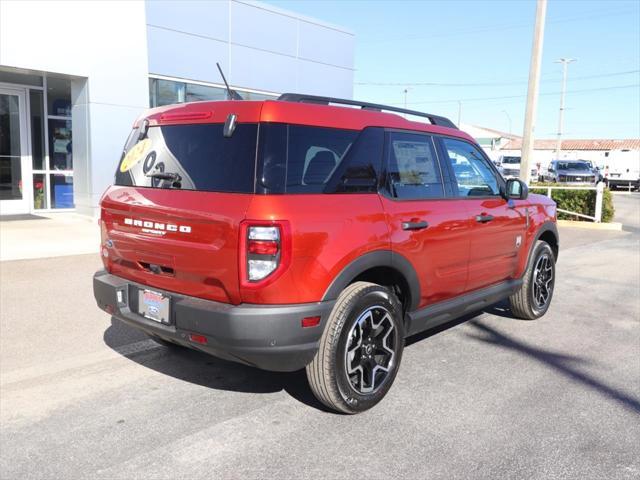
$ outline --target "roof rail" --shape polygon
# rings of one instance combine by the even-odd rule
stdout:
[[[382,111],[386,111],[407,114],[426,118],[434,125],[457,129],[458,128],[452,121],[445,117],[437,115],[395,107],[371,103],[352,100],[329,97],[292,93],[284,93],[276,99],[280,101],[307,103],[311,103],[327,105],[333,104],[357,106],[364,110]]]

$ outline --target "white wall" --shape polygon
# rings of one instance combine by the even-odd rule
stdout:
[[[192,80],[222,83],[215,64],[219,62],[232,86],[279,93],[294,92],[352,98],[354,67],[354,35],[340,27],[333,26],[261,3],[235,0],[209,2],[173,1],[146,2],[150,73]]]
[[[348,31],[260,3],[235,0],[211,1],[123,1],[95,0],[89,1],[37,0],[0,1],[0,65],[72,76],[74,173],[74,193],[77,212],[95,215],[100,196],[112,180],[122,147],[133,121],[149,105],[148,74],[153,73],[187,79],[221,83],[215,64],[219,60],[233,86],[276,92],[289,91],[351,98],[353,93],[354,53],[354,35]]]
[[[124,141],[133,121],[148,104],[148,74],[144,3],[140,1],[117,2],[109,1],[0,1],[0,65],[71,75],[77,78],[72,81],[74,172],[74,192],[77,212],[94,214],[100,195],[111,182]]]

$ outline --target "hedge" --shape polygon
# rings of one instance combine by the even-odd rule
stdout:
[[[558,208],[591,216],[595,215],[596,190],[554,190],[551,191],[551,197],[557,204]],[[613,202],[613,197],[609,189],[605,188],[603,194],[602,217],[601,222],[608,222],[612,221],[615,212]],[[558,212],[558,219],[591,221],[586,219],[569,214]],[[548,190],[540,185],[535,185],[530,187],[530,192],[547,195]],[[543,184],[550,186],[561,186],[557,184]]]

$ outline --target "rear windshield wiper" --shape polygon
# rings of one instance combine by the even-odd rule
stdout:
[[[172,172],[155,172],[147,174],[146,173],[146,177],[168,181],[172,181],[171,186],[174,188],[181,188],[181,183],[182,177],[178,173]]]

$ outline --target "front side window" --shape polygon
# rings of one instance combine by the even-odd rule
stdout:
[[[115,185],[157,188],[173,188],[217,192],[252,193],[254,188],[255,157],[257,137],[257,124],[238,124],[231,138],[223,136],[223,124],[195,124],[191,125],[171,125],[150,127],[145,135],[141,139],[137,128],[132,132],[127,142],[116,172]]]
[[[431,137],[426,135],[397,132],[390,132],[388,139],[386,188],[392,197],[400,199],[420,199],[439,198],[444,196],[442,177]]]
[[[490,196],[496,196],[500,194],[498,178],[491,167],[488,160],[482,155],[476,147],[469,143],[461,140],[446,138],[442,139],[448,162],[449,161],[455,177],[458,189],[458,196],[465,197]]]

